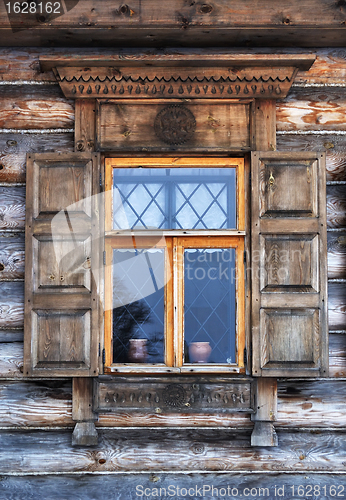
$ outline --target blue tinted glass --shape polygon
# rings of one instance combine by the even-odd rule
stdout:
[[[188,363],[236,363],[235,355],[236,337],[236,272],[235,249],[186,249],[184,253],[184,360]]]
[[[114,249],[113,254],[113,363],[164,363],[164,249]]]
[[[236,229],[236,168],[209,169],[191,168],[174,168],[170,169],[156,168],[133,168],[129,169],[114,169],[113,184],[113,229]]]

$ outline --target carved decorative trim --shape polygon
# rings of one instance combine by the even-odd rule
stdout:
[[[109,411],[138,411],[162,413],[177,412],[191,413],[196,412],[231,412],[240,411],[253,412],[253,398],[250,380],[219,381],[201,380],[201,377],[197,378],[193,377],[188,379],[180,378],[144,380],[136,377],[131,379],[116,378],[107,380],[95,379],[94,394],[94,411],[98,412]]]
[[[100,54],[93,56],[66,57],[60,56],[40,57],[41,68],[45,71],[53,69],[66,98],[154,98],[191,98],[195,97],[214,98],[282,98],[286,96],[299,69],[307,71],[317,56],[309,54],[237,54],[223,52],[183,51],[164,53],[113,54]]]
[[[260,98],[282,98],[286,96],[292,84],[296,72],[295,68],[280,68],[280,73],[276,70],[271,71],[253,72],[242,70],[238,76],[225,70],[222,74],[216,69],[216,76],[204,76],[191,71],[188,76],[169,75],[163,76],[148,75],[142,71],[141,76],[125,74],[110,76],[100,70],[96,76],[95,69],[81,75],[79,70],[72,75],[74,68],[63,69],[58,68],[59,83],[66,97],[71,98],[165,98],[169,97],[174,98],[247,98],[251,97]],[[186,70],[182,69],[182,73],[186,73]],[[70,75],[63,75],[66,71]]]
[[[154,123],[154,127],[155,133],[159,139],[168,144],[173,145],[178,145],[183,144],[189,140],[194,134],[196,126],[196,121],[192,112],[187,108],[181,105],[177,105],[173,104],[165,107],[157,114]]]

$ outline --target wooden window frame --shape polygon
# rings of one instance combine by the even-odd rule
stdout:
[[[112,272],[105,272],[105,334],[104,338],[105,354],[104,373],[179,373],[184,374],[203,373],[216,374],[220,373],[245,374],[245,361],[244,357],[245,341],[245,268],[244,262],[245,238],[245,158],[190,158],[186,156],[171,158],[105,158],[105,192],[113,190],[113,168],[134,168],[138,166],[149,168],[207,168],[236,168],[236,194],[237,228],[232,230],[113,230],[112,213],[113,215],[112,196],[105,196],[105,262],[106,270],[111,270],[114,248],[165,248],[165,274],[172,270],[171,276],[165,275],[165,331],[164,335],[165,351],[165,364],[118,363],[112,364]],[[183,315],[184,294],[183,257],[185,248],[234,248],[236,252],[236,361],[233,365],[222,364],[183,364],[184,313]]]

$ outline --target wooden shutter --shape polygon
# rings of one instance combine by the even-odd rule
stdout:
[[[252,152],[252,257],[251,261],[252,295],[252,375],[257,376],[280,377],[305,377],[328,376],[327,287],[326,210],[325,156],[321,153]]]
[[[93,153],[66,153],[28,154],[27,161],[25,294],[24,371],[25,376],[95,376],[98,372],[99,301],[98,292],[98,273],[100,269],[98,197],[99,181],[99,156]]]

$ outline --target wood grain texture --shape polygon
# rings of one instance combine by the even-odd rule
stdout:
[[[346,75],[346,53],[345,48],[323,48],[325,49],[320,49],[315,52],[317,56],[316,60],[312,67],[309,71],[299,71],[296,78],[296,82],[307,83],[332,83],[336,84],[339,83],[344,84]]]
[[[7,329],[23,327],[24,317],[24,285],[20,282],[4,282],[0,284],[0,329]]]
[[[330,135],[313,135],[313,131],[310,135],[277,135],[277,149],[281,151],[322,151],[326,152],[326,177],[327,181],[346,181],[346,136]]]
[[[328,311],[329,329],[330,331],[337,330],[346,330],[346,290],[344,284],[340,283],[329,283],[328,288]]]
[[[226,473],[207,472],[186,474],[177,472],[173,473],[153,473],[131,474],[77,475],[65,474],[61,475],[15,476],[3,476],[0,485],[0,494],[6,495],[7,500],[23,498],[27,500],[59,500],[63,499],[70,500],[78,495],[78,500],[104,500],[104,498],[113,498],[115,490],[119,499],[138,500],[138,496],[146,490],[154,495],[165,494],[170,491],[172,496],[189,490],[191,494],[203,495],[203,486],[206,497],[212,491],[223,494],[229,492],[234,488],[233,493],[238,491],[238,495],[251,492],[274,499],[280,492],[288,497],[292,492],[292,486],[297,493],[300,484],[300,491],[313,491],[314,486],[323,491],[340,493],[346,478],[344,474],[325,474],[321,473],[311,475],[301,474],[281,473],[268,474],[264,473],[247,474],[230,472]],[[339,485],[339,489],[335,489],[335,485]]]
[[[5,280],[24,279],[24,235],[16,233],[2,233],[0,236],[0,281]]]
[[[328,427],[331,422],[333,427],[344,428],[344,417],[346,409],[346,404],[344,394],[344,381],[333,380],[333,381],[324,380],[322,381],[300,382],[291,382],[287,381],[278,383],[278,414],[277,427],[284,427],[292,425],[305,427],[306,426]]]
[[[23,378],[23,340],[20,342],[13,341],[11,342],[5,342],[1,343],[0,371],[0,379],[19,379]]]
[[[203,5],[196,3],[187,3],[182,0],[177,0],[172,4],[163,4],[158,0],[150,0],[143,5],[139,0],[133,0],[131,4],[122,9],[109,0],[105,0],[102,5],[95,7],[92,0],[83,0],[78,7],[71,10],[63,16],[46,15],[42,23],[42,29],[46,28],[45,23],[49,23],[49,26],[58,26],[71,28],[75,25],[86,26],[92,26],[96,24],[99,29],[110,25],[125,26],[129,28],[138,26],[156,28],[154,26],[179,27],[183,24],[186,28],[201,25],[205,28],[209,27],[228,26],[238,27],[243,26],[274,28],[280,26],[282,30],[292,31],[293,26],[302,25],[306,27],[320,28],[327,26],[338,28],[344,19],[344,13],[342,8],[331,0],[308,0],[298,8],[294,0],[287,1],[283,9],[281,5],[263,4],[259,10],[256,2],[249,2],[245,4],[239,0],[235,1],[231,8],[226,0],[214,0],[212,6],[203,9]],[[40,25],[36,20],[35,16],[28,14],[14,19],[14,26],[22,28],[29,27],[34,24],[38,30]],[[5,27],[9,24],[5,14],[2,18],[1,26]],[[256,10],[257,16],[253,15]]]
[[[250,448],[250,438],[249,433],[236,432],[230,429],[155,430],[151,429],[119,429],[115,430],[99,430],[99,445],[92,449],[83,448],[73,449],[71,445],[71,431],[30,432],[20,431],[1,431],[2,448],[0,458],[0,466],[3,474],[10,472],[38,472],[42,473],[55,472],[88,472],[129,471],[135,472],[156,471],[258,471],[278,471],[297,472],[301,471],[332,472],[346,472],[345,460],[346,446],[343,433],[327,433],[319,435],[308,432],[279,432],[279,446],[275,448]]]
[[[12,187],[0,186],[0,229],[24,229],[25,215],[25,187]]]
[[[76,54],[76,49],[70,48],[61,49],[57,48],[48,48],[32,47],[28,49],[24,47],[20,48],[13,47],[9,48],[3,47],[0,50],[0,80],[11,81],[21,80],[28,81],[41,81],[56,82],[53,72],[47,72],[41,73],[39,65],[39,56]],[[291,53],[315,53],[317,57],[315,62],[309,71],[299,71],[296,77],[296,82],[307,83],[344,83],[344,79],[346,75],[346,53],[345,48],[324,48],[307,50],[302,48],[289,49],[276,46],[275,48],[267,48],[263,49],[253,47],[251,50],[252,54],[265,52],[270,54]],[[122,56],[127,54],[135,58],[147,57],[150,53],[155,54],[158,59],[162,58],[162,53],[167,53],[179,55],[190,50],[188,49],[165,49],[161,52],[151,48],[144,53],[137,49],[127,49],[119,48],[116,52],[105,49],[101,50],[103,54],[109,54],[114,57],[118,54]],[[91,49],[78,49],[78,55],[94,55],[100,52],[100,49],[95,48]],[[240,53],[248,52],[248,49],[232,47],[232,53]],[[229,53],[223,49],[216,49],[214,53]],[[198,49],[202,52],[206,49]]]
[[[346,127],[344,119],[346,107],[346,100],[345,95],[342,89],[313,89],[292,89],[286,99],[277,102],[277,130],[282,131],[305,130],[303,131],[324,130],[345,130]]]
[[[73,425],[72,414],[71,380],[45,381],[41,381],[29,382],[11,381],[13,382],[0,383],[0,396],[3,402],[0,411],[1,425],[6,426],[30,427],[37,426],[42,427],[57,426],[61,426],[65,427]]]
[[[346,190],[344,185],[340,186],[333,185],[329,185],[327,188],[327,224],[328,228],[344,228],[346,225]]]
[[[22,343],[23,341],[23,330],[19,328],[20,329],[15,329],[11,328],[13,329],[8,329],[0,330],[0,344],[5,343]],[[0,373],[2,373],[1,369]]]
[[[346,377],[346,334],[333,334],[329,336],[329,377]]]
[[[0,87],[0,128],[15,129],[36,129],[71,128],[74,124],[74,103],[63,98],[59,86],[25,86],[25,92],[20,86],[16,87]]]
[[[3,47],[0,50],[0,81],[14,81],[18,80],[29,81],[41,81],[56,82],[55,77],[51,71],[41,73],[39,65],[39,56],[76,54],[76,49],[70,48],[61,49],[57,48],[48,48],[32,47],[28,49],[24,47],[20,48],[13,47],[9,48]],[[263,49],[254,47],[250,50],[253,54],[258,53],[278,54],[283,53],[315,53],[317,57],[315,62],[309,71],[299,71],[296,77],[296,82],[307,83],[343,83],[346,76],[346,53],[345,48],[328,48],[312,49],[294,48],[296,49],[282,48],[277,46],[274,48],[267,48]],[[158,59],[162,58],[162,53],[167,54],[167,53],[174,54],[179,57],[183,52],[189,52],[189,49],[165,49],[162,51],[156,51],[153,49],[146,50],[145,53],[137,49],[129,49],[119,48],[117,51],[106,49],[101,50],[103,54],[108,54],[115,58],[118,54],[122,56],[127,54],[135,58],[147,57],[149,53],[155,54]],[[101,49],[94,48],[92,49],[78,49],[79,56],[88,55],[94,55],[100,52]],[[232,47],[232,53],[241,53],[248,52],[248,49]],[[215,53],[228,53],[228,50],[220,49],[215,49]],[[202,53],[206,49],[198,49]]]
[[[12,183],[19,182],[25,182],[26,178],[26,154],[36,152],[73,152],[73,134],[69,133],[63,134],[19,134],[0,134],[0,182]]]
[[[328,232],[328,278],[335,279],[346,279],[346,232],[342,231],[338,232]]]

